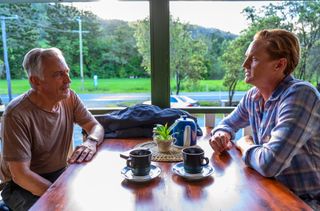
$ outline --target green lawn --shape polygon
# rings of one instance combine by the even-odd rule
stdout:
[[[71,88],[78,93],[146,93],[150,92],[151,88],[151,83],[150,79],[98,79],[98,85],[96,89],[94,86],[93,79],[85,79],[83,87],[80,79],[72,79]],[[201,80],[198,86],[186,85],[182,84],[182,88],[181,92],[190,92],[213,91],[227,91],[227,88],[223,86],[223,80]],[[20,94],[24,92],[29,89],[29,85],[28,80],[11,80],[12,94]],[[7,94],[7,80],[0,80],[0,94]],[[248,90],[250,86],[246,85],[244,82],[240,82],[237,87],[237,90],[242,91]],[[174,91],[175,82],[171,80],[172,88]]]

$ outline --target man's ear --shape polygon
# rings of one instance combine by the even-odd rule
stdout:
[[[30,76],[29,78],[30,84],[34,87],[40,85],[40,79],[36,76]]]
[[[285,58],[281,58],[281,60],[280,58],[276,64],[275,70],[277,71],[281,71],[284,72],[287,66],[287,59]]]

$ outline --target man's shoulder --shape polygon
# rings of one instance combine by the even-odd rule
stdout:
[[[70,89],[70,96],[68,97],[75,98],[73,97],[78,97],[78,96],[74,90]]]
[[[302,105],[306,108],[308,106],[313,106],[315,105],[319,107],[320,105],[320,94],[314,86],[308,82],[296,79],[296,80],[290,82],[284,90],[280,96],[279,100],[283,103],[288,104],[288,103],[294,105],[292,104]]]
[[[80,100],[79,96],[74,92],[76,91],[70,90],[70,92],[69,96],[65,99],[62,101],[68,106],[73,105],[78,101]]]
[[[65,110],[70,112],[74,112],[80,109],[81,110],[86,109],[86,107],[83,103],[78,95],[72,90],[70,90],[70,92],[69,96],[61,101],[60,104],[64,109]]]
[[[310,83],[302,80],[294,79],[290,84],[287,90],[289,92],[294,92],[305,93],[303,92],[310,94],[310,93],[314,93],[319,99],[320,97],[319,93],[316,88]]]
[[[27,96],[27,93],[24,93],[20,95],[12,100],[6,107],[5,112],[4,110],[4,115],[13,115],[24,111],[25,110],[24,108],[29,105],[30,101],[29,103]]]

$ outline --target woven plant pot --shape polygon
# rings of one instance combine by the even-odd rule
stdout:
[[[170,151],[170,150],[173,140],[165,140],[167,141],[161,140],[154,140],[157,144],[159,152],[165,153]]]

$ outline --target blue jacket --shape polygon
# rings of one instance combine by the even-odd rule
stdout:
[[[104,128],[105,132],[104,138],[123,138],[146,137],[151,138],[153,134],[152,133],[153,128],[157,124],[165,124],[172,125],[179,117],[186,114],[188,118],[192,118],[196,122],[197,126],[197,135],[200,136],[202,135],[202,131],[197,123],[197,119],[185,111],[173,108],[162,109],[157,106],[151,105],[138,104],[119,111],[115,111],[104,115],[98,116],[96,118]]]

